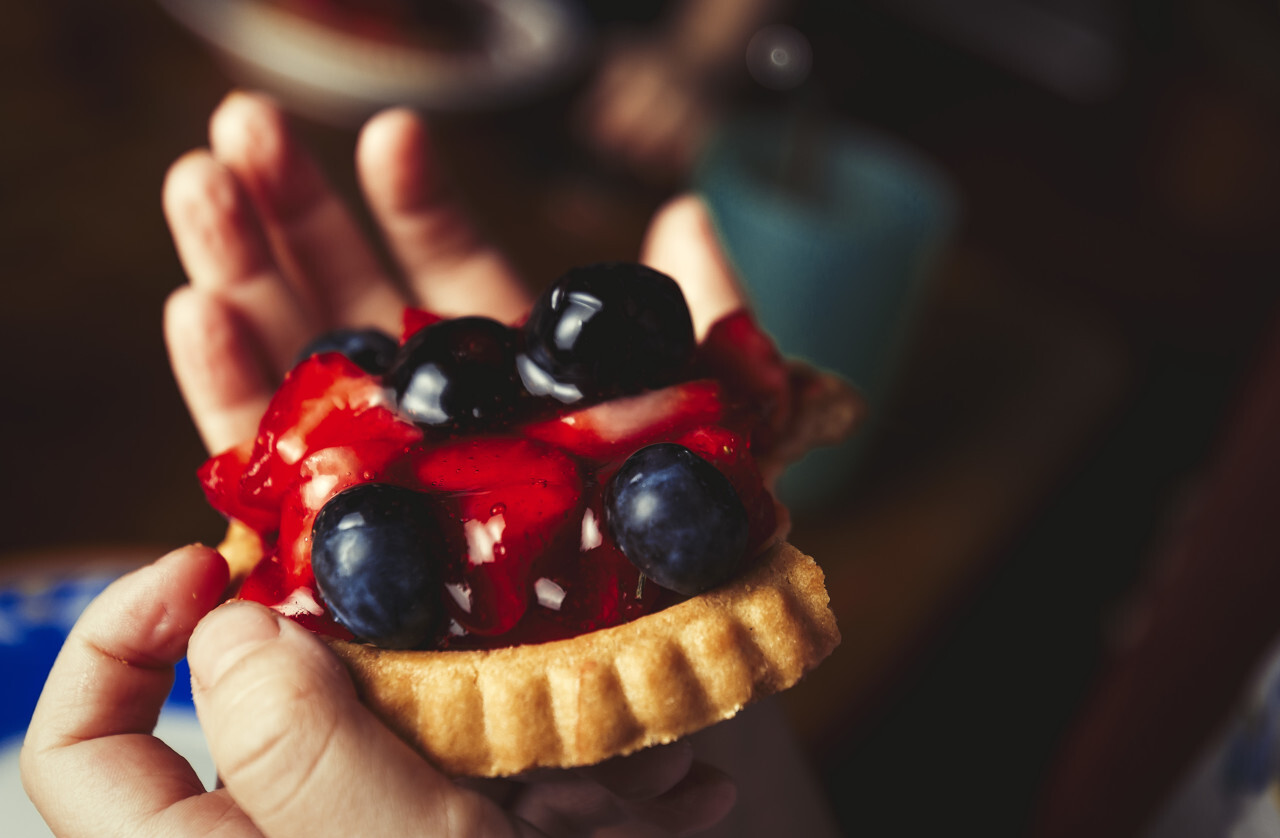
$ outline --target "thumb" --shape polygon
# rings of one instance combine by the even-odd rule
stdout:
[[[250,602],[233,602],[216,609],[200,623],[192,637],[188,652],[196,707],[216,765],[228,792],[267,836],[275,838],[324,834],[502,836],[516,834],[514,824],[488,799],[455,786],[396,737],[358,702],[352,683],[340,662],[314,634],[272,611]]]

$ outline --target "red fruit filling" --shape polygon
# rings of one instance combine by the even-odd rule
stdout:
[[[748,555],[756,555],[774,535],[774,502],[762,482],[750,447],[768,444],[786,405],[786,370],[771,343],[744,312],[719,322],[698,350],[691,368],[707,377],[579,408],[561,404],[487,434],[457,435],[420,427],[402,416],[381,379],[333,352],[300,362],[273,397],[255,439],[208,460],[198,473],[209,501],[219,512],[256,530],[268,552],[243,583],[238,596],[269,605],[315,631],[347,639],[353,636],[327,607],[311,568],[312,530],[321,509],[340,492],[362,483],[386,483],[432,495],[444,513],[449,555],[423,558],[441,564],[439,604],[448,618],[449,632],[437,645],[449,648],[489,648],[559,639],[633,620],[681,598],[646,578],[611,539],[603,499],[605,484],[633,452],[652,443],[677,443],[696,453],[726,476],[748,513]],[[441,320],[431,312],[408,310],[400,342]]]

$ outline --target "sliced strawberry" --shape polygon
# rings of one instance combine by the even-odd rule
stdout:
[[[549,442],[583,458],[603,462],[627,456],[642,445],[671,440],[693,428],[720,422],[726,413],[720,386],[716,381],[704,379],[683,383],[631,397],[615,399],[549,420],[529,424],[521,430],[528,437]]]
[[[372,482],[388,482],[400,485],[412,485],[400,461],[408,451],[401,441],[393,439],[375,439],[321,449],[308,456],[298,466],[298,475],[282,502],[278,551],[282,565],[293,585],[312,585],[310,567],[311,531],[316,517],[327,502],[338,493],[357,484]]]
[[[754,550],[771,537],[776,526],[776,514],[773,498],[764,486],[759,469],[751,453],[749,441],[741,434],[723,427],[706,426],[692,430],[673,441],[688,448],[713,465],[725,475],[733,485],[746,509],[750,523],[749,550]]]
[[[284,599],[289,588],[284,569],[277,557],[273,555],[262,558],[254,567],[241,585],[237,593],[237,598],[256,602],[269,606]]]
[[[576,545],[567,538],[559,550],[542,555],[534,566],[532,583],[534,598],[520,623],[499,638],[469,637],[457,646],[469,648],[547,642],[625,623],[657,610],[663,597],[671,594],[643,577],[641,573],[608,538],[602,524],[601,493],[597,485],[578,522]]]
[[[604,528],[599,491],[583,514],[577,550],[566,550],[539,565],[534,591],[540,608],[575,634],[624,623],[643,615],[651,609],[660,591],[658,585],[646,584],[641,573],[609,539]]]
[[[261,603],[296,621],[313,632],[346,640],[352,639],[352,634],[335,621],[321,600],[313,580],[299,583],[291,579],[278,558],[274,555],[265,558],[258,563],[242,585],[237,595],[239,599]]]
[[[228,518],[238,520],[263,535],[272,535],[279,526],[279,510],[270,506],[263,507],[246,502],[241,490],[243,478],[255,445],[249,440],[207,460],[198,471],[198,477],[207,500],[213,508]]]
[[[771,445],[787,421],[790,408],[790,383],[787,365],[771,338],[760,328],[748,310],[740,309],[725,316],[713,324],[697,351],[695,365],[700,374],[722,381],[737,403],[753,405],[760,411],[761,422],[754,435],[756,444],[762,449]]]
[[[347,444],[354,440],[378,440],[403,449],[421,440],[422,430],[394,412],[394,397],[375,379],[345,357],[328,352],[305,361],[290,372],[268,406],[240,485],[241,501],[246,506],[267,509],[277,508],[298,478],[298,464],[312,452]]]
[[[576,554],[577,561],[560,573],[537,577],[534,582],[535,599],[520,622],[508,632],[492,637],[473,635],[451,642],[452,648],[495,648],[513,645],[548,642],[622,624],[658,610],[662,600],[673,595],[645,578],[617,548],[606,542],[592,551]]]
[[[404,311],[402,317],[402,328],[399,343],[403,344],[418,331],[444,319],[438,314],[422,309],[407,307]]]
[[[413,472],[421,488],[438,493],[449,512],[460,547],[458,561],[446,571],[446,587],[452,596],[453,618],[469,632],[488,636],[510,630],[523,616],[533,595],[531,571],[537,558],[579,534],[569,524],[576,524],[583,488],[576,463],[564,453],[536,440],[500,437],[466,437],[413,455]]]

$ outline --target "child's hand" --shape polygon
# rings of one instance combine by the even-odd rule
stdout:
[[[733,804],[734,786],[721,774],[692,761],[692,751],[682,744],[644,752],[580,771],[548,772],[534,780],[490,781],[465,787],[441,775],[396,737],[359,703],[345,670],[316,636],[259,605],[238,602],[213,610],[229,578],[226,565],[214,550],[192,545],[116,581],[85,611],[56,661],[30,725],[21,758],[24,785],[38,808],[58,836],[233,836],[446,835],[455,838],[537,835],[585,835],[598,826],[624,823],[647,835],[652,825],[678,833],[705,828],[721,818]],[[173,681],[173,665],[188,654],[197,711],[225,787],[206,793],[189,764],[150,734]]]
[[[684,832],[716,823],[733,804],[733,784],[715,770],[695,762],[685,742],[576,771],[554,771],[514,780],[455,783],[439,774],[360,705],[344,668],[317,637],[263,607],[243,602],[214,609],[229,577],[225,562],[213,550],[193,545],[119,580],[91,605],[74,630],[50,675],[22,751],[23,778],[29,793],[58,835],[275,836],[438,834],[454,836],[583,835],[603,825]],[[166,336],[176,377],[206,446],[215,453],[252,436],[274,388],[302,346],[319,333],[340,326],[376,326],[397,335],[404,306],[414,303],[448,315],[481,314],[512,322],[527,310],[531,297],[502,255],[485,243],[455,205],[431,164],[426,127],[406,110],[375,117],[362,133],[357,162],[362,187],[403,278],[390,277],[273,102],[240,92],[226,98],[211,120],[211,149],[190,152],[173,165],[164,187],[164,208],[190,283],[173,293],[166,310]],[[674,200],[655,220],[642,258],[681,279],[699,333],[743,301],[696,198]],[[189,656],[196,708],[225,787],[206,793],[190,766],[151,733],[182,655]]]
[[[213,610],[228,580],[225,562],[212,550],[189,546],[115,583],[85,612],[54,667],[31,725],[22,758],[24,782],[37,805],[59,835],[274,836],[446,834],[454,837],[533,834],[582,835],[609,823],[688,832],[717,822],[733,804],[733,785],[723,775],[694,761],[687,743],[655,749],[579,771],[547,772],[518,780],[456,784],[439,774],[360,705],[344,668],[317,637],[266,609],[244,602]],[[174,164],[165,183],[164,207],[190,284],[173,293],[166,310],[166,336],[176,377],[206,446],[215,453],[252,436],[274,388],[301,348],[321,331],[341,326],[376,326],[397,335],[404,305],[417,304],[447,315],[482,314],[512,322],[528,308],[530,296],[501,254],[484,242],[454,204],[430,160],[426,127],[408,111],[391,111],[373,119],[361,135],[357,162],[361,185],[403,278],[393,280],[272,102],[239,92],[228,97],[211,120],[211,149],[191,152]],[[686,196],[665,207],[653,224],[642,258],[681,280],[699,334],[743,301],[698,200]],[[150,734],[171,684],[173,663],[188,653],[197,708],[225,788],[205,793],[190,766]]]

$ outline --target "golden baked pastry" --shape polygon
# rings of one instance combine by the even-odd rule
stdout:
[[[837,647],[840,637],[819,566],[789,543],[779,543],[747,574],[722,587],[634,621],[565,640],[489,650],[451,651],[400,651],[329,638],[325,639],[349,669],[362,700],[405,740],[441,769],[453,775],[485,777],[507,776],[538,767],[578,767],[676,739],[736,715],[746,704],[791,687]],[[256,539],[250,531],[236,526],[220,548],[233,566],[245,567],[255,561]]]

